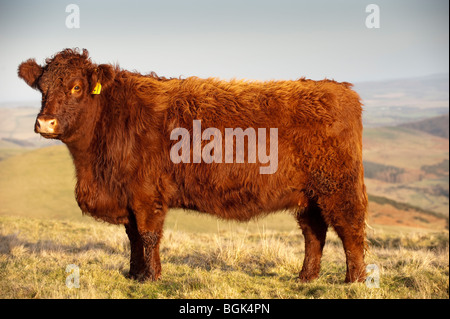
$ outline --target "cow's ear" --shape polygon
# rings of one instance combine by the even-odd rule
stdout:
[[[39,65],[38,65],[34,59],[30,59],[20,64],[18,68],[18,76],[24,80],[28,85],[35,89],[38,89],[37,85],[39,77],[41,76],[43,72],[43,68]]]
[[[97,67],[98,71],[99,81],[103,84],[101,85],[107,86],[111,83],[112,83],[115,77],[115,73],[114,69],[111,65],[107,64],[102,64]]]
[[[108,87],[114,80],[115,76],[115,72],[113,67],[111,65],[107,64],[99,64],[94,70],[91,76],[91,91],[94,92],[98,92],[93,94],[100,94],[100,93],[99,89]],[[100,88],[97,86],[100,85]]]

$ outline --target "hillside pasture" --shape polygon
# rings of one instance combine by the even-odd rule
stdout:
[[[426,232],[394,231],[377,227],[369,233],[369,249],[366,262],[379,268],[379,287],[364,283],[344,284],[345,258],[340,241],[333,232],[329,234],[325,248],[320,279],[310,283],[300,283],[297,278],[304,252],[303,239],[299,232],[275,231],[261,229],[257,232],[220,230],[212,233],[197,233],[166,229],[161,248],[163,275],[157,282],[140,283],[126,278],[129,268],[129,244],[123,228],[102,223],[89,224],[73,221],[54,221],[29,218],[0,216],[0,298],[267,298],[449,298],[449,260],[448,233]],[[68,265],[77,265],[79,272],[79,288],[70,287],[70,272],[66,272]],[[69,287],[65,283],[69,277]]]

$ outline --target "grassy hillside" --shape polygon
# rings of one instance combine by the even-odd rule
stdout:
[[[33,217],[56,218],[61,217],[60,214],[64,214],[64,218],[73,219],[78,219],[80,214],[79,209],[74,198],[74,188],[75,184],[73,164],[69,154],[65,146],[54,146],[46,148],[38,149],[8,158],[0,162],[0,214],[12,214],[20,216]]]
[[[364,131],[363,144],[364,160],[386,165],[413,170],[418,170],[424,165],[434,165],[449,157],[449,141],[446,139],[408,128],[398,127],[380,127],[378,128],[366,128]]]
[[[123,228],[102,223],[89,224],[72,221],[62,221],[17,217],[0,216],[0,298],[444,298],[449,298],[449,279],[448,275],[449,259],[448,233],[424,232],[393,232],[388,229],[377,228],[369,232],[370,250],[366,259],[367,263],[376,265],[380,269],[379,288],[369,288],[364,283],[354,284],[344,284],[345,268],[345,258],[341,244],[336,235],[332,232],[328,236],[322,263],[321,277],[313,283],[304,284],[296,281],[304,253],[303,239],[299,232],[266,231],[250,232],[219,231],[214,233],[191,233],[180,231],[166,230],[161,246],[161,256],[163,271],[161,280],[153,283],[140,283],[126,278],[129,268],[129,245]],[[76,265],[79,270],[79,288],[67,288],[67,265]]]
[[[401,126],[428,133],[437,136],[449,139],[449,114],[444,115],[427,119],[416,122],[402,124]]]
[[[386,197],[393,200],[436,212],[448,216],[449,198],[449,173],[448,169],[449,149],[449,139],[431,135],[427,133],[404,127],[381,127],[379,128],[368,128],[364,130],[363,149],[363,156],[366,170],[366,185],[369,193],[378,196]]]

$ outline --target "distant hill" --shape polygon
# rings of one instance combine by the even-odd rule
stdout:
[[[449,139],[449,114],[435,117],[419,121],[410,123],[406,123],[399,126],[421,131],[437,136]]]
[[[449,107],[449,74],[437,74],[428,76],[409,78],[380,81],[373,81],[356,83],[354,87],[359,93],[364,102],[367,107],[419,107],[424,108]]]
[[[0,149],[21,147],[30,148],[41,147],[61,144],[61,141],[45,139],[34,132],[34,124],[36,120],[36,117],[39,112],[39,108],[31,106],[33,104],[29,102],[29,106],[18,106],[12,103],[10,104],[4,104],[0,105]]]
[[[408,204],[448,216],[449,198],[449,140],[444,138],[421,131],[405,127],[393,126],[389,127],[383,127],[365,128],[363,138],[363,154],[365,173],[365,181],[368,192],[372,195],[388,198],[395,201]]]
[[[365,82],[355,83],[354,88],[359,94],[364,105],[364,110],[363,119],[365,127],[393,126],[415,121],[419,121],[426,118],[443,115],[449,113],[449,74],[437,74],[428,76],[380,81]]]

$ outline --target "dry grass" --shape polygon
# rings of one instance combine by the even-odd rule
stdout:
[[[0,298],[449,298],[449,260],[448,233],[397,233],[379,230],[369,235],[371,249],[366,262],[378,265],[380,272],[380,288],[369,288],[364,284],[344,284],[345,260],[341,244],[335,233],[330,233],[325,248],[321,276],[317,281],[307,284],[300,283],[296,280],[304,253],[303,240],[299,232],[275,232],[262,229],[256,232],[248,232],[244,228],[235,232],[223,231],[201,234],[166,230],[161,249],[163,276],[157,283],[141,283],[124,278],[129,268],[129,244],[123,228],[99,223],[87,223],[52,221],[24,218],[0,216]],[[78,265],[80,272],[80,287],[69,289],[65,283],[68,275],[65,271],[68,264]]]

